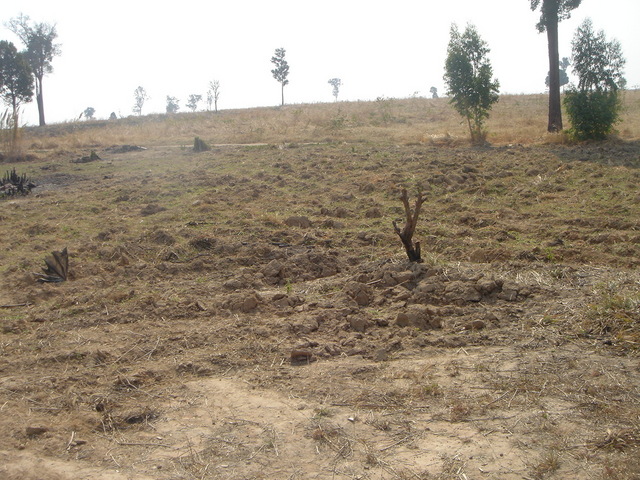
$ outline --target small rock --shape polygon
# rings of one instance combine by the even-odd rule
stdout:
[[[445,298],[452,303],[459,302],[465,303],[468,302],[479,302],[482,298],[481,294],[471,284],[460,281],[453,281],[446,285],[445,292]]]
[[[369,209],[365,212],[365,217],[368,218],[381,218],[383,215],[382,211],[378,208],[374,207]]]
[[[261,273],[266,277],[280,277],[285,267],[282,261],[276,260],[272,260],[263,268]]]
[[[397,315],[395,323],[401,327],[405,327],[409,326],[421,329],[436,328],[441,328],[441,321],[437,318],[432,317],[429,307],[424,305],[409,305],[404,312],[402,312]]]
[[[341,229],[345,227],[344,223],[331,219],[326,219],[321,225],[326,228]]]
[[[518,297],[519,291],[520,290],[519,286],[514,283],[505,283],[502,287],[502,291],[496,295],[500,299],[508,301],[516,301]]]
[[[386,361],[389,359],[389,354],[386,349],[382,348],[376,350],[373,354],[373,360],[377,362]]]
[[[166,208],[156,204],[148,204],[148,205],[141,209],[140,214],[144,216],[149,216],[166,210]]]
[[[345,218],[349,216],[349,212],[343,207],[337,207],[333,213],[334,216],[338,218]]]
[[[291,325],[291,329],[296,333],[308,334],[314,332],[318,330],[319,326],[317,319],[313,318],[308,318],[301,321]]]
[[[389,322],[388,319],[380,318],[374,320],[377,326],[382,327],[387,327],[389,326]]]
[[[486,327],[486,323],[484,321],[480,320],[474,320],[464,325],[464,329],[467,330],[480,330],[485,328]]]
[[[402,284],[407,283],[413,280],[414,276],[413,272],[409,271],[402,271],[404,272],[400,272],[393,274],[393,276],[398,284]]]
[[[372,324],[369,320],[364,317],[357,315],[351,315],[347,318],[352,329],[358,332],[363,332]]]
[[[41,427],[28,426],[25,430],[26,435],[30,437],[41,435],[47,432],[49,429],[45,427]]]
[[[257,308],[257,307],[259,303],[259,299],[256,294],[251,294],[244,298],[244,299],[241,304],[240,309],[242,312],[247,313]]]
[[[312,224],[308,217],[304,216],[292,216],[287,218],[284,222],[287,226],[292,227],[308,228],[312,226]]]
[[[291,351],[290,358],[292,364],[306,364],[311,363],[314,359],[312,351],[301,349],[295,349]]]
[[[333,356],[337,356],[341,355],[342,351],[338,345],[334,344],[329,344],[324,346],[325,350],[329,355]]]
[[[489,295],[493,293],[493,292],[497,292],[501,290],[503,283],[501,280],[495,280],[491,278],[489,279],[483,278],[478,280],[475,287],[482,295]]]
[[[371,288],[367,285],[362,283],[356,282],[349,282],[345,287],[345,291],[349,297],[350,297],[360,306],[365,306],[370,304],[373,299],[373,293]]]

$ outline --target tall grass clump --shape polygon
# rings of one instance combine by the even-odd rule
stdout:
[[[10,159],[18,158],[22,154],[21,135],[21,131],[12,113],[8,108],[0,116],[0,147],[2,151],[0,154],[0,161],[5,158]]]

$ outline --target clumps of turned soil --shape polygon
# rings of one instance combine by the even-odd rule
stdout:
[[[306,281],[335,275],[340,272],[340,266],[336,255],[331,252],[323,252],[303,249],[305,250],[294,254],[286,258],[276,258],[263,267],[260,273],[264,276],[265,282],[269,284],[283,285],[287,282],[295,282]]]
[[[215,311],[252,316],[276,315],[282,318],[287,331],[299,339],[292,346],[309,352],[314,358],[341,355],[361,355],[367,358],[385,359],[391,351],[402,349],[402,337],[408,335],[411,345],[422,347],[430,344],[463,345],[470,341],[490,342],[486,337],[470,337],[463,341],[458,335],[506,326],[520,306],[542,289],[536,283],[522,284],[510,278],[503,278],[472,264],[465,267],[438,267],[404,261],[376,261],[349,268],[341,257],[314,251],[294,254],[257,267],[260,271],[255,275],[245,272],[224,282],[229,293],[218,294],[214,303]],[[332,271],[320,270],[297,276],[296,268],[310,270],[320,260],[332,259]],[[284,288],[287,293],[269,288]],[[380,340],[388,346],[380,349]]]

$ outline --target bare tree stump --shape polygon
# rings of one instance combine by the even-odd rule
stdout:
[[[415,262],[422,262],[421,256],[420,245],[419,241],[414,243],[412,239],[417,223],[422,204],[426,199],[419,190],[413,210],[410,208],[407,190],[403,189],[400,198],[404,206],[406,217],[406,222],[404,228],[401,230],[397,225],[395,221],[392,222],[396,233],[398,234],[405,248],[407,254],[410,261]]]
[[[195,137],[194,142],[194,146],[193,148],[194,152],[202,152],[211,150],[211,147],[204,141],[198,137]]]

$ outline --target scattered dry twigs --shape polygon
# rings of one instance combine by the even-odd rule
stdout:
[[[640,447],[640,428],[627,428],[629,429],[615,430],[617,431],[607,430],[607,434],[604,439],[592,443],[596,448],[607,449],[612,449],[622,451],[634,447]]]

